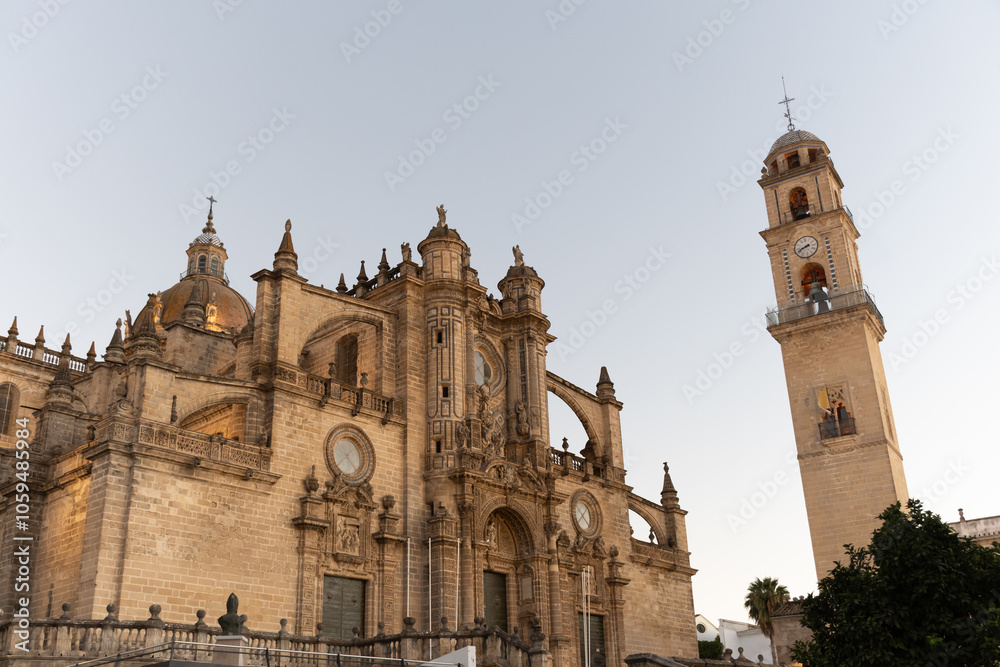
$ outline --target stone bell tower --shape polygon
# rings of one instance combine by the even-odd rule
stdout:
[[[862,281],[856,242],[859,235],[850,211],[840,200],[843,183],[830,158],[827,144],[811,133],[797,129],[789,121],[789,131],[771,146],[759,184],[764,192],[769,227],[760,233],[767,244],[778,306],[768,313],[768,330],[781,345],[791,411],[817,575],[821,579],[832,569],[835,561],[844,561],[844,544],[866,545],[878,523],[876,516],[895,501],[907,502],[907,490],[879,345],[886,331],[881,313]]]

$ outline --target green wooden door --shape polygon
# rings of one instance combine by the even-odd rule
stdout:
[[[589,667],[606,667],[607,662],[603,621],[604,616],[589,615],[590,627],[590,660]],[[587,666],[584,641],[585,635],[584,614],[578,613],[581,666]]]
[[[358,627],[362,635],[364,630],[365,580],[351,579],[328,575],[324,577],[323,620],[323,634],[331,637],[349,639],[353,637],[353,628]]]
[[[508,632],[507,599],[507,577],[503,574],[492,572],[484,572],[484,592],[485,616],[487,628],[491,628],[495,625],[499,626],[504,632]]]

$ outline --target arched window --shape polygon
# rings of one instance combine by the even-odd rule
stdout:
[[[198,258],[198,273],[200,274],[206,272],[206,256],[201,254]]]
[[[356,334],[349,334],[340,339],[337,343],[336,348],[336,377],[339,382],[353,386],[357,386],[358,364],[358,338]]]
[[[216,276],[218,275],[218,265],[219,263],[218,258],[214,257],[211,260],[211,275]]]
[[[189,260],[188,272],[188,276],[194,273],[195,261],[195,257],[191,256]]]
[[[803,188],[797,187],[791,191],[789,200],[792,217],[796,220],[806,217],[810,215],[809,204],[806,192]]]
[[[812,262],[805,265],[802,269],[802,274],[801,284],[803,296],[809,296],[810,290],[813,283],[818,283],[821,287],[825,288],[827,283],[824,270],[819,264]]]
[[[10,383],[0,384],[0,435],[6,435],[13,433],[13,429],[19,407],[19,391],[17,387]]]

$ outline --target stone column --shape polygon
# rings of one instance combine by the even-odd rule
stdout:
[[[546,532],[547,548],[549,559],[547,571],[547,578],[549,602],[549,623],[553,631],[550,637],[550,643],[557,667],[561,664],[562,646],[568,639],[559,630],[563,625],[563,617],[561,603],[561,575],[559,566],[557,539],[560,525],[556,522],[547,522],[544,527]]]
[[[461,614],[458,620],[458,626],[460,630],[469,629],[474,626],[475,612],[475,581],[473,563],[474,556],[471,545],[474,538],[475,506],[471,501],[460,501],[458,507],[461,517],[460,540],[461,576]]]

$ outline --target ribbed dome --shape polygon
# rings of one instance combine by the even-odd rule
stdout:
[[[245,298],[217,277],[195,274],[185,278],[159,295],[162,306],[159,324],[163,326],[182,319],[184,308],[190,297],[193,289],[200,289],[200,299],[209,315],[205,328],[211,331],[219,331],[236,334],[253,318],[253,310]],[[148,305],[143,308],[143,312],[147,309]],[[210,315],[214,309],[214,316]]]
[[[221,239],[216,233],[213,223],[213,216],[211,211],[208,216],[207,222],[201,233],[189,246],[201,244],[207,244],[222,248],[225,248]]]
[[[802,141],[822,141],[815,135],[809,132],[802,130],[791,130],[777,139],[769,150],[769,154],[780,148]]]
[[[225,247],[220,237],[213,232],[209,233],[202,233],[189,245],[204,244],[208,244],[220,247]]]

